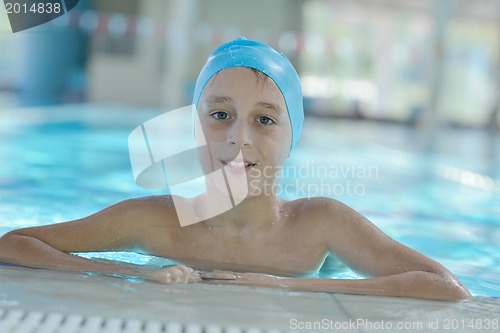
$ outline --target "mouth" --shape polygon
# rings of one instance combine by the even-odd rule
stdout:
[[[226,161],[222,160],[221,162],[224,167],[229,170],[236,173],[242,173],[250,171],[257,163],[256,163],[249,161],[244,160],[242,161],[238,161],[234,160]]]

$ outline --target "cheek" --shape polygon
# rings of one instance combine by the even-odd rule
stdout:
[[[206,121],[199,119],[200,120],[196,127],[194,132],[195,140],[197,146],[197,150],[199,162],[202,169],[205,174],[212,172],[217,168],[214,164],[214,152],[217,151],[218,141],[214,136],[214,130],[210,128]]]
[[[208,174],[214,171],[213,169],[214,169],[212,165],[212,158],[211,158],[209,149],[207,149],[207,146],[199,146],[197,150],[199,164],[204,174]]]
[[[289,155],[289,144],[285,145],[281,145],[275,155],[276,164],[282,166],[285,162],[287,159]]]
[[[289,155],[292,138],[291,135],[291,129],[287,126],[282,126],[284,127],[274,128],[273,130],[265,134],[263,132],[261,137],[266,137],[267,145],[272,149],[269,149],[272,153],[276,162],[285,161]]]
[[[206,142],[222,141],[224,139],[225,131],[223,127],[221,124],[211,121],[211,119],[200,119],[200,125]]]
[[[261,149],[262,154],[264,155],[264,159],[268,161],[268,163],[277,166],[281,166],[285,162],[288,157],[289,153],[289,148],[290,148],[289,144],[286,140],[280,139],[273,137],[269,137],[271,138],[267,138],[266,142],[261,145],[265,145],[266,148]]]

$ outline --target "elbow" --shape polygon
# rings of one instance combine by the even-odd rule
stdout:
[[[443,292],[438,293],[441,297],[438,299],[445,301],[452,301],[452,302],[464,300],[469,298],[472,296],[470,292],[454,275],[449,272],[438,274],[437,280],[434,276],[433,280],[438,283],[434,285]]]
[[[472,295],[469,290],[458,281],[458,280],[454,279],[454,284],[450,289],[450,301],[459,301],[467,299],[472,297]]]
[[[24,229],[14,229],[16,230],[12,230],[4,234],[0,237],[0,242],[4,242],[13,238],[14,237],[21,236],[23,235],[20,231]]]
[[[0,246],[9,243],[17,236],[15,232],[16,231],[11,231],[5,234],[0,237]]]
[[[5,234],[0,237],[0,262],[12,264],[19,264],[19,258],[32,250],[32,238],[28,236],[24,236],[23,234],[18,232],[18,230],[14,230]],[[33,251],[36,252],[37,250]]]
[[[468,290],[464,287],[460,294],[456,296],[455,300],[457,301],[461,300],[465,300],[471,298],[472,296],[472,295],[469,290]]]
[[[1,236],[0,237],[0,245],[5,245],[5,246],[9,245],[12,246],[16,245],[16,247],[20,241],[22,245],[23,243],[26,239],[30,238],[34,238],[24,231],[28,228],[23,228],[25,229],[16,229],[8,232]]]
[[[19,232],[19,228],[18,230],[13,230],[4,234],[1,236],[0,237],[0,245],[11,244],[17,242],[20,238],[24,236],[23,234]]]
[[[14,263],[13,260],[13,253],[16,253],[18,248],[17,246],[19,236],[18,238],[14,232],[10,232],[5,234],[0,237],[0,262],[7,263]]]
[[[0,237],[0,247],[3,246],[12,246],[12,244],[16,244],[19,240],[21,235],[22,237],[23,235],[18,233],[18,230],[14,230],[5,234]]]
[[[470,292],[460,282],[454,275],[449,272],[435,272],[416,271],[407,273],[410,274],[405,277],[404,281],[398,288],[400,293],[396,296],[402,296],[433,300],[442,301],[455,302],[470,298],[471,296]]]

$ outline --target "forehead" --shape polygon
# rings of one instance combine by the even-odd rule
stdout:
[[[210,79],[204,88],[200,99],[204,99],[208,96],[216,96],[233,97],[241,96],[250,99],[259,99],[259,102],[266,102],[278,104],[286,111],[286,105],[282,93],[274,81],[263,73],[244,67],[235,67],[221,70]]]

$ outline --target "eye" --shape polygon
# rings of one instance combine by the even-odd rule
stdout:
[[[266,116],[259,116],[257,120],[260,123],[264,125],[271,125],[275,123],[272,119]]]
[[[226,120],[230,117],[229,116],[226,112],[220,111],[219,111],[212,113],[210,116],[218,120]]]

